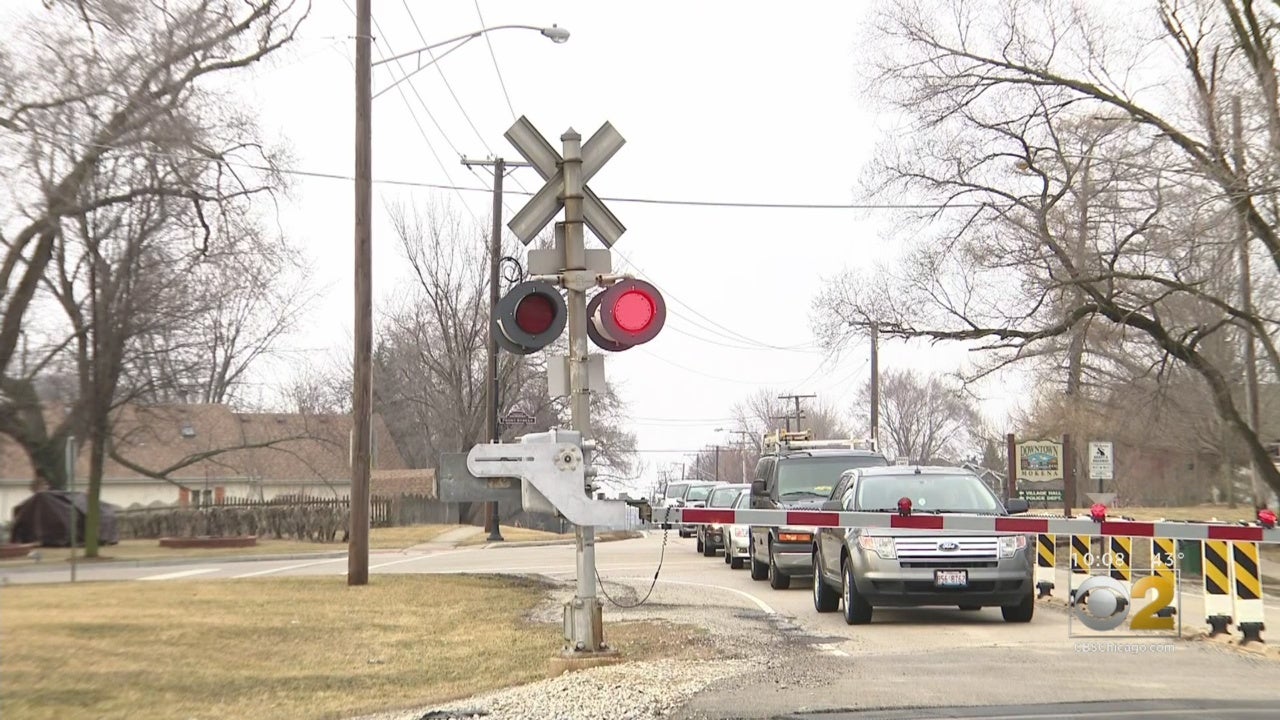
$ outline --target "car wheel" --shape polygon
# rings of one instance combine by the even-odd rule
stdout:
[[[873,610],[872,606],[858,594],[850,560],[845,559],[842,565],[842,592],[843,616],[846,623],[850,625],[861,624],[869,624],[872,618]]]
[[[731,569],[742,569],[744,566],[744,559],[739,557],[733,557],[729,562]]]
[[[815,610],[820,613],[830,613],[839,609],[840,595],[826,584],[821,575],[816,551],[814,555],[813,584],[813,598]]]
[[[779,590],[787,590],[790,586],[790,577],[782,572],[777,568],[775,556],[770,546],[768,568],[771,589]]]
[[[714,557],[716,553],[716,547],[708,542],[703,540],[701,549],[702,553],[706,557]]]
[[[1035,607],[1035,600],[1034,593],[1028,592],[1020,604],[1009,606],[1002,606],[1002,614],[1005,621],[1013,623],[1028,623],[1033,619]]]
[[[750,552],[750,574],[752,580],[762,581],[768,578],[769,574],[769,567],[767,563],[761,562],[755,557],[754,546]]]

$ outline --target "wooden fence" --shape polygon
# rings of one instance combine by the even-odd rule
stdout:
[[[186,507],[139,508],[119,511],[116,516],[121,538],[152,539],[163,537],[232,536],[252,536],[320,542],[346,541],[350,525],[350,497],[329,498],[295,495],[262,500],[251,498],[225,498],[217,503]],[[370,523],[372,527],[390,527],[424,523],[449,521],[449,508],[438,501],[423,495],[375,496],[370,502]]]

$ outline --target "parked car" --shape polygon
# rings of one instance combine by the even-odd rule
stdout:
[[[746,561],[750,556],[750,543],[749,526],[745,524],[730,524],[723,527],[725,563],[733,569],[740,569],[744,567]],[[733,504],[731,509],[749,509],[751,497],[749,488],[739,492]]]
[[[707,557],[714,557],[717,551],[723,549],[724,543],[723,524],[715,523],[698,525],[696,530],[697,542],[697,550]],[[714,488],[709,494],[705,505],[708,508],[729,509],[743,490],[749,490],[750,486],[745,484],[725,484]]]
[[[674,482],[668,484],[665,489],[662,505],[667,506],[672,506],[676,504],[679,499],[683,497],[689,486],[689,482]]]
[[[869,624],[875,607],[957,606],[963,610],[978,610],[987,606],[1000,606],[1005,621],[1023,623],[1032,620],[1035,604],[1034,593],[1035,537],[1021,534],[875,528],[820,528],[812,550],[814,606],[820,612],[842,611],[848,624]],[[832,511],[899,512],[899,499],[908,499],[911,513],[959,513],[1003,516],[1027,511],[1027,501],[1013,498],[1003,503],[975,474],[961,467],[887,467],[854,469],[843,473],[822,509]]]

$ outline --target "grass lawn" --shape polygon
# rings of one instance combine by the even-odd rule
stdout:
[[[326,543],[260,538],[256,546],[240,548],[160,548],[158,540],[124,540],[116,545],[101,547],[99,558],[91,561],[84,557],[83,548],[77,548],[77,561],[82,562],[107,562],[121,560],[149,560],[171,558],[189,558],[346,552],[347,544],[340,542]],[[370,549],[375,550],[401,549],[428,542],[444,532],[461,526],[451,524],[384,528],[372,528],[370,534]],[[41,548],[42,563],[69,562],[69,550],[65,548]],[[33,560],[22,557],[0,561],[0,568],[35,564]]]
[[[229,582],[96,583],[91,586],[13,586],[3,589],[4,622],[1,627],[0,704],[8,717],[47,720],[75,717],[151,719],[334,718],[448,700],[545,676],[548,659],[560,650],[560,626],[533,624],[523,618],[545,595],[545,587],[529,579],[429,575],[377,575],[364,587],[348,587],[341,578],[278,578]],[[661,634],[644,627],[620,630],[619,644],[640,655]]]

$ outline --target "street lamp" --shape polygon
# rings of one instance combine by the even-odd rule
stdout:
[[[358,586],[368,584],[369,566],[370,479],[372,470],[372,336],[372,120],[372,67],[447,45],[454,44],[449,50],[416,68],[376,95],[381,95],[473,39],[489,32],[501,29],[534,29],[557,44],[568,41],[569,32],[555,25],[548,28],[517,25],[499,25],[485,28],[374,63],[372,59],[372,19],[371,0],[356,0],[355,94],[354,203],[354,335],[352,428],[353,432],[350,506],[351,510],[347,577],[349,585]]]
[[[559,45],[568,41],[570,35],[568,30],[554,24],[549,27],[541,27],[525,25],[502,25],[485,28],[463,35],[400,54],[372,63],[372,68],[414,55],[419,61],[418,67],[382,90],[374,94],[372,98],[376,98],[397,86],[422,70],[429,67],[472,40],[486,33],[503,29],[519,29],[536,31]],[[430,62],[421,64],[421,54],[453,43],[457,43],[437,57],[433,56]]]

